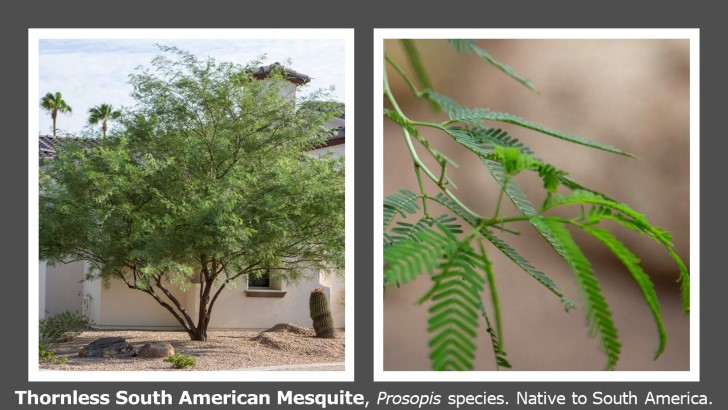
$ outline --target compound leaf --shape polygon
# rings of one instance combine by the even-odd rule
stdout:
[[[384,284],[386,285],[406,283],[413,280],[426,271],[431,273],[440,268],[442,255],[451,253],[451,249],[458,246],[457,239],[444,227],[436,224],[437,230],[430,227],[423,227],[416,235],[416,239],[407,239],[401,240],[384,249],[384,260],[385,264],[384,275]]]
[[[422,92],[423,97],[438,104],[449,115],[451,122],[460,122],[468,124],[479,125],[485,121],[495,121],[512,124],[563,140],[597,149],[622,155],[632,157],[633,155],[612,146],[588,140],[581,136],[570,134],[566,134],[561,132],[524,119],[512,114],[492,111],[485,108],[476,108],[472,109],[461,105],[450,98],[443,95],[439,94],[432,90],[427,89]]]
[[[405,218],[408,214],[413,214],[419,209],[419,205],[417,203],[419,196],[406,188],[402,188],[398,192],[390,194],[384,198],[383,209],[384,218],[382,218],[385,232],[396,215],[400,215]]]
[[[549,241],[570,267],[575,277],[584,299],[584,304],[587,325],[590,330],[590,336],[599,337],[601,348],[606,357],[607,361],[605,368],[610,371],[615,368],[621,352],[621,345],[618,339],[617,330],[612,320],[612,314],[602,294],[600,285],[593,273],[592,268],[588,260],[574,241],[570,233],[559,219],[539,217],[533,219],[534,226],[538,227],[540,232],[547,232],[551,239]]]
[[[535,86],[526,78],[520,75],[511,67],[494,59],[487,51],[477,46],[475,40],[469,39],[452,39],[448,41],[457,51],[467,54],[475,54],[512,78],[533,91],[536,91]]]
[[[612,251],[628,270],[631,274],[641,291],[645,300],[651,311],[658,331],[659,339],[659,345],[655,355],[655,360],[664,352],[667,336],[663,321],[657,296],[652,282],[649,277],[639,265],[640,259],[629,250],[628,248],[606,229],[587,226],[580,226],[581,229],[590,234],[600,241]]]

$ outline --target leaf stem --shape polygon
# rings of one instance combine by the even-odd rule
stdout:
[[[419,167],[429,179],[436,183],[442,192],[446,194],[450,200],[454,202],[473,218],[477,220],[483,219],[482,216],[476,213],[470,209],[464,204],[442,183],[438,183],[439,179],[423,164],[415,150],[410,134],[406,129],[402,129],[403,133],[412,158],[415,164],[419,166]]]
[[[446,167],[447,163],[446,161],[442,161],[440,162],[441,168],[440,177],[437,183],[438,183],[438,186],[443,185],[444,185],[446,176]]]
[[[497,200],[496,207],[493,218],[492,219],[494,220],[498,218],[500,209],[504,195],[505,190],[509,182],[509,178],[507,175],[502,185],[501,186]]]
[[[528,221],[539,215],[530,215],[528,216],[522,216],[510,217],[498,219],[493,219],[487,220],[486,226],[490,226],[507,223],[511,222],[515,222]]]
[[[421,167],[415,161],[414,165],[415,171],[417,177],[420,190],[422,198],[423,209],[424,217],[429,220],[431,218],[428,212],[427,203],[427,195],[422,178],[420,170]]]
[[[411,119],[410,124],[414,126],[419,126],[437,129],[446,133],[448,133],[448,130],[441,124],[431,123],[412,120]]]
[[[441,191],[460,207],[469,215],[476,220],[480,220],[484,218],[470,209],[459,200],[445,185],[438,177],[434,175],[424,163],[420,159],[412,142],[412,138],[407,129],[403,128],[402,131],[409,151],[415,166],[419,168],[428,178],[437,184]],[[396,113],[411,123],[411,122],[402,111],[392,93],[388,80],[386,70],[384,70],[383,77],[384,89],[384,93]],[[430,149],[426,147],[430,153],[434,155]]]
[[[496,327],[496,332],[498,340],[498,351],[495,353],[503,354],[503,339],[502,320],[499,299],[494,274],[492,267],[492,263],[487,256],[486,250],[481,238],[479,242],[481,253],[484,259],[486,269],[485,270],[490,289],[491,299],[495,315]]]
[[[398,73],[403,79],[414,94],[419,98],[421,97],[422,93],[418,90],[416,86],[410,79],[401,67],[397,64],[385,53],[384,56],[386,62],[390,64]],[[385,66],[384,75],[386,79],[386,68]]]

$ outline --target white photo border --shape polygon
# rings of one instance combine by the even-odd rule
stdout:
[[[28,141],[29,162],[28,199],[29,203],[28,216],[29,247],[28,264],[29,268],[28,313],[28,377],[29,381],[179,381],[187,382],[226,381],[268,381],[285,382],[308,381],[354,381],[354,309],[355,303],[354,280],[354,115],[354,29],[28,29],[29,96]],[[39,106],[36,99],[39,94],[39,41],[49,39],[265,39],[286,39],[290,38],[344,40],[345,50],[345,121],[348,141],[345,158],[346,175],[345,214],[346,223],[345,278],[345,317],[347,324],[345,339],[345,371],[205,371],[183,372],[159,371],[131,371],[117,372],[40,370],[38,356],[38,330],[39,304],[38,197],[38,130]]]
[[[700,226],[699,211],[700,207],[699,176],[699,34],[699,29],[375,29],[374,34],[374,164],[374,193],[373,197],[374,219],[374,267],[383,266],[382,233],[382,221],[383,181],[383,109],[382,105],[383,85],[383,41],[389,39],[435,39],[458,38],[499,39],[688,39],[690,44],[690,232],[691,274],[690,367],[688,371],[511,371],[506,372],[486,371],[457,372],[413,371],[384,371],[383,356],[383,278],[381,272],[374,275],[374,352],[373,361],[375,381],[580,381],[700,381],[699,347],[700,343],[700,279],[699,253]]]

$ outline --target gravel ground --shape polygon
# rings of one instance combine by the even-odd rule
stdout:
[[[329,339],[316,338],[313,330],[284,322],[262,332],[239,330],[209,330],[207,342],[191,341],[186,333],[181,331],[98,330],[86,331],[74,340],[57,344],[53,347],[57,355],[67,357],[68,363],[64,365],[57,365],[41,362],[40,369],[79,371],[99,371],[114,370],[141,371],[176,370],[160,358],[99,358],[79,357],[78,352],[81,348],[96,339],[104,337],[124,337],[127,342],[138,348],[146,342],[165,341],[173,345],[176,352],[194,356],[197,362],[196,370],[227,370],[282,365],[296,365],[310,363],[344,362],[345,340],[343,331],[337,331],[335,338]]]

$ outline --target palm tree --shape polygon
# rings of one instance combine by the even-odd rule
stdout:
[[[121,116],[121,112],[117,110],[114,110],[112,105],[104,103],[89,109],[89,117],[88,121],[91,125],[101,123],[102,125],[102,134],[105,139],[107,133],[108,127],[108,121],[110,120],[119,118]]]
[[[49,92],[42,98],[41,103],[41,107],[50,113],[52,118],[53,124],[53,135],[56,136],[56,119],[58,113],[71,113],[72,109],[62,98],[61,92],[57,92],[54,94]]]

